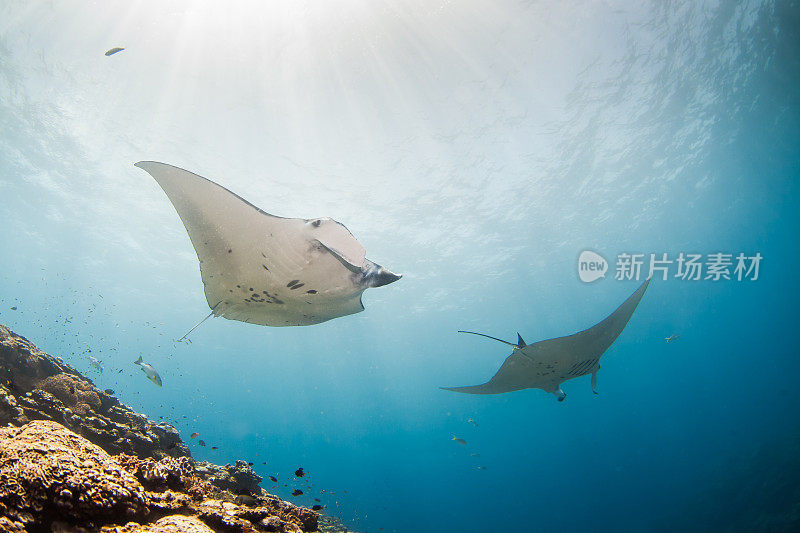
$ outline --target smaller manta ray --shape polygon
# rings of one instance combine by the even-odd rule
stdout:
[[[141,369],[145,374],[147,378],[160,387],[162,385],[162,381],[157,371],[148,363],[143,362],[142,356],[139,356],[138,360],[133,363],[139,365]]]
[[[600,368],[599,359],[618,337],[626,326],[649,284],[649,277],[617,310],[595,326],[572,335],[547,340],[527,345],[519,334],[516,344],[479,333],[464,331],[459,332],[484,336],[514,346],[514,350],[491,380],[481,385],[461,387],[443,387],[444,390],[473,394],[497,394],[530,388],[537,388],[556,395],[559,401],[563,401],[566,396],[560,386],[565,381],[591,373],[591,388],[596,395],[596,374]]]
[[[104,55],[106,56],[110,56],[124,50],[124,48],[120,47],[115,47],[106,51]]]

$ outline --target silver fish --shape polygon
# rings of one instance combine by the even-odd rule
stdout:
[[[92,356],[88,356],[88,357],[90,361],[90,366],[98,370],[102,373],[103,372],[103,368],[99,360]]]
[[[142,358],[143,357],[139,356],[138,360],[133,363],[139,365],[141,369],[145,374],[147,378],[157,385],[162,387],[162,381],[157,371],[148,363],[143,362]]]

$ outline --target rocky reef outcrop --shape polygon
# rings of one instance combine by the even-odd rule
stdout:
[[[258,487],[261,479],[244,460],[223,466],[194,461],[173,426],[153,423],[94,386],[92,382],[58,358],[45,354],[25,339],[0,325],[0,427],[0,473],[0,532],[109,532],[128,533],[153,532],[283,532],[342,531],[327,519],[321,520],[317,512],[288,503]]]
[[[135,478],[118,464],[102,449],[56,423],[45,421],[36,421],[19,428],[13,426],[0,429],[0,511],[14,521],[25,525],[37,522],[51,522],[58,518],[79,522],[91,520],[102,520],[118,516],[133,517],[144,513],[147,505],[144,488]]]
[[[165,456],[190,456],[189,449],[181,440],[177,430],[169,424],[155,424],[120,402],[116,397],[94,387],[93,383],[59,358],[44,353],[25,338],[0,325],[0,384],[0,425],[22,426],[32,420],[51,420],[61,424],[112,454],[124,453],[141,457],[152,457],[158,459]]]
[[[246,461],[240,460],[233,465],[218,466],[204,461],[195,463],[195,467],[198,472],[213,485],[221,489],[230,491],[237,494],[244,493],[252,493],[258,491],[258,486],[262,480],[248,464]]]

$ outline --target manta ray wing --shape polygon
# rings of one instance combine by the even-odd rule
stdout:
[[[542,341],[522,347],[515,348],[491,380],[481,385],[443,388],[452,391],[473,394],[497,394],[529,388],[539,388],[548,392],[557,393],[561,383],[570,379],[595,372],[599,367],[599,359],[618,337],[625,328],[649,284],[649,277],[637,290],[610,315],[594,326],[572,335]]]
[[[250,323],[273,326],[311,325],[362,311],[361,295],[368,286],[364,279],[364,271],[368,266],[382,268],[365,259],[364,248],[342,224],[329,218],[310,219],[284,218],[269,214],[216,183],[185,170],[163,163],[143,161],[134,164],[150,174],[162,188],[180,216],[198,256],[206,299],[214,315]]]

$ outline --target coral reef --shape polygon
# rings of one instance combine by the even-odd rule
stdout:
[[[10,427],[0,429],[0,510],[14,521],[24,524],[47,521],[54,517],[69,519],[78,521],[122,516],[133,517],[144,513],[146,506],[144,489],[134,477],[123,469],[103,450],[54,422],[34,421],[20,428]]]
[[[124,454],[113,457],[97,446],[55,422],[37,420],[20,427],[11,426],[0,429],[0,526],[9,531],[35,531],[49,524],[54,531],[96,530],[101,525],[100,531],[233,531],[237,532],[276,531],[286,533],[317,531],[318,516],[315,512],[296,506],[264,493],[257,486],[248,506],[235,503],[236,495],[215,489],[196,475],[191,459],[166,457],[156,461],[151,458],[142,459]]]
[[[317,513],[282,500],[260,489],[261,479],[244,460],[224,466],[194,462],[175,429],[166,424],[155,424],[104,392],[58,358],[43,353],[31,343],[0,325],[0,427],[0,454],[0,531],[17,533],[38,531],[102,533],[181,532],[280,532],[343,531],[325,519],[322,527]]]
[[[21,427],[0,428],[0,526],[9,531],[37,531],[50,524],[53,531],[97,530],[98,525],[101,531],[178,531],[182,530],[248,532],[271,531],[290,533],[317,531],[318,516],[315,512],[295,506],[263,492],[257,486],[248,505],[235,504],[236,495],[220,491],[196,476],[191,459],[166,457],[156,461],[151,458],[140,459],[124,454],[114,457],[56,422],[50,421],[33,421]]]
[[[215,531],[196,518],[178,515],[168,516],[158,520],[152,524],[144,525],[133,523],[126,524],[125,526],[105,527],[100,530],[103,533],[212,533]]]
[[[0,425],[21,426],[32,420],[52,420],[63,425],[97,445],[112,455],[121,453],[158,459],[167,456],[190,456],[189,448],[183,443],[174,427],[168,424],[156,424],[119,402],[117,398],[98,389],[90,381],[60,359],[44,353],[26,339],[0,325]]]
[[[232,492],[238,494],[243,492],[250,493],[254,493],[260,490],[258,487],[263,478],[257,475],[254,470],[250,467],[246,461],[238,460],[235,465],[228,464],[223,467],[206,462],[197,462],[195,466],[197,472],[215,486]]]
[[[99,409],[101,402],[97,393],[92,385],[81,380],[72,374],[64,373],[49,376],[39,383],[40,389],[53,395],[74,413],[81,416],[85,416]]]
[[[190,481],[195,470],[194,466],[190,458],[186,457],[175,458],[165,457],[158,461],[149,458],[141,459],[121,453],[115,460],[127,471],[135,476],[149,490],[163,490],[167,488],[179,490],[187,490],[193,485]]]

